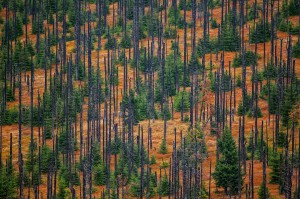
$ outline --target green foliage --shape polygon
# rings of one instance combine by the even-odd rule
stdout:
[[[253,3],[252,6],[251,5],[249,11],[248,16],[248,20],[250,21],[258,18],[259,16],[259,12],[261,9],[262,8],[258,5],[256,5],[257,7],[256,6],[256,11],[255,13],[254,6],[255,8],[255,3]]]
[[[111,154],[118,154],[120,152],[121,146],[121,141],[118,137],[117,139],[113,139],[111,142],[110,150]]]
[[[274,79],[278,77],[278,69],[273,63],[273,65],[270,63],[269,62],[265,68],[264,68],[263,72],[263,76],[266,78],[270,79]]]
[[[180,13],[180,9],[179,11],[178,8],[176,8],[172,6],[172,7],[169,8],[168,15],[168,21],[170,25],[175,25],[179,28],[183,28],[184,24],[183,20]]]
[[[226,71],[223,76],[220,77],[219,83],[220,85],[221,83],[220,88],[223,92],[225,90],[226,92],[231,90],[231,79],[227,71]],[[210,80],[211,78],[211,82],[210,87],[213,92],[215,92],[217,88],[216,87],[215,77],[214,77],[211,72]]]
[[[176,29],[169,26],[168,28],[167,26],[164,32],[164,38],[169,39],[176,39],[177,35],[177,30]]]
[[[62,178],[60,178],[58,184],[58,191],[57,198],[59,199],[63,199],[67,198],[68,194],[69,195],[67,191],[65,190],[67,186],[67,185],[66,181]]]
[[[218,28],[218,24],[216,20],[214,18],[212,19],[211,20],[211,28],[213,29]]]
[[[14,108],[6,109],[6,113],[5,111],[3,119],[1,116],[1,124],[4,125],[11,125],[15,123],[18,123],[18,109],[16,107],[12,107]]]
[[[158,193],[162,196],[166,196],[170,194],[169,189],[169,181],[167,176],[166,174],[162,177],[161,181],[158,186]]]
[[[161,145],[160,146],[159,153],[163,154],[167,154],[168,152],[167,146],[166,139],[163,139]]]
[[[269,164],[271,168],[270,177],[270,183],[273,184],[279,184],[280,180],[280,174],[281,170],[280,165],[280,156],[278,152],[272,152],[270,155],[270,157]]]
[[[116,47],[116,39],[112,36],[111,35],[109,36],[108,37],[104,47],[106,49],[112,50],[113,49]]]
[[[231,133],[229,132],[228,128],[226,128],[222,135],[221,139],[218,141],[218,145],[220,153],[220,157],[216,164],[215,169],[215,173],[214,171],[213,176],[215,180],[218,187],[222,187],[225,189],[225,193],[228,194],[233,195],[237,194],[238,190],[238,186],[239,182],[243,184],[242,174],[239,168],[238,158],[238,154],[235,141],[234,140]]]
[[[207,146],[205,140],[203,129],[202,130],[201,126],[198,126],[191,129],[186,133],[185,137],[185,141],[184,145],[181,145],[181,150],[185,150],[186,156],[186,161],[187,159],[190,164],[195,164],[200,161],[203,161],[208,155],[208,151]],[[197,152],[194,150],[197,149]],[[197,156],[195,155],[196,153],[197,155]]]
[[[299,100],[300,95],[296,88],[295,82],[292,82],[293,86],[289,87],[285,90],[285,95],[284,101],[282,106],[281,104],[281,115],[282,113],[281,121],[283,126],[286,127],[291,127],[293,121],[294,122],[298,123],[298,120],[291,120],[293,119],[291,115],[291,113],[294,107]],[[297,82],[296,84],[298,84]]]
[[[31,68],[30,53],[26,47],[27,46],[23,46],[21,42],[18,40],[16,44],[15,49],[13,56],[13,61],[16,66],[19,65],[22,69],[23,70],[29,70]]]
[[[270,193],[268,187],[266,186],[262,183],[261,183],[258,193],[258,198],[261,199],[266,199],[270,198]],[[265,191],[266,193],[266,198],[265,195]]]
[[[236,81],[236,85],[237,87],[241,87],[242,85],[242,83],[241,76],[238,76]]]
[[[196,54],[192,54],[189,61],[188,66],[189,72],[190,74],[194,74],[197,71],[202,72],[204,70],[204,66],[200,64],[198,57],[197,58]]]
[[[1,167],[0,170],[0,198],[14,198],[16,194],[17,186],[16,178],[14,175],[12,167],[8,170],[7,171],[5,167]]]
[[[158,102],[162,100],[162,81],[164,75],[164,91],[166,96],[174,96],[176,93],[176,80],[178,77],[178,82],[181,86],[184,82],[183,81],[183,64],[180,56],[177,56],[177,59],[175,58],[174,53],[171,53],[167,56],[165,66],[165,71],[163,75],[161,70],[158,71],[158,80],[156,81],[155,88],[155,101]],[[186,82],[187,86],[188,82]]]
[[[255,53],[251,51],[246,51],[244,55],[244,64],[245,66],[249,66],[255,64],[253,65],[257,65],[258,55],[255,55]],[[243,56],[242,54],[235,54],[235,56],[233,60],[233,67],[237,67],[242,66],[242,62]]]
[[[229,51],[231,52],[239,50],[240,46],[240,36],[237,30],[233,28],[234,27],[230,24],[226,23],[222,28],[221,35],[221,43],[220,50]]]
[[[78,171],[75,171],[75,168],[72,168],[72,172],[71,170],[70,172],[66,165],[63,165],[60,170],[60,174],[59,179],[61,180],[63,179],[67,185],[70,183],[73,185],[78,186],[80,185],[80,179]]]
[[[300,58],[300,41],[297,41],[293,47],[292,50],[292,56],[295,58]]]
[[[249,42],[252,43],[263,43],[269,41],[271,37],[271,32],[270,28],[271,28],[270,24],[268,22],[264,24],[263,23],[262,21],[257,23],[255,29],[253,26],[250,31],[250,35]]]
[[[185,7],[187,11],[188,11],[192,9],[192,1],[191,0],[180,0],[179,3],[179,8],[180,10],[184,10]],[[184,2],[186,1],[186,3]]]
[[[163,161],[160,166],[161,169],[165,169],[169,167],[169,166],[168,162],[165,162]]]
[[[300,28],[299,24],[298,26],[293,26],[293,23],[290,21],[287,22],[286,19],[281,19],[280,23],[279,24],[278,30],[285,32],[288,32],[293,35],[298,35],[299,33]]]
[[[141,71],[143,72],[147,72],[151,71],[151,69],[155,71],[157,70],[159,65],[158,61],[157,56],[153,56],[152,60],[152,64],[151,62],[151,58],[147,55],[146,50],[145,48],[144,50],[140,50],[140,58],[139,63],[140,61],[139,66]]]
[[[257,139],[257,145],[255,148],[255,140],[254,142],[252,134],[249,138],[249,142],[247,146],[247,152],[251,154],[249,154],[251,157],[252,150],[254,150],[254,159],[260,160],[261,156],[261,152],[264,150],[267,150],[267,144],[264,140],[262,144],[260,138]],[[253,148],[252,145],[252,141],[253,143]]]
[[[269,85],[270,84],[265,84],[262,88],[260,95],[260,98],[269,100],[268,101],[268,109],[270,113],[270,114],[274,114],[278,112],[278,90],[277,85],[276,85],[272,83]]]
[[[71,143],[68,143],[68,138],[67,135],[66,131],[64,130],[63,129],[60,133],[58,138],[59,148],[61,152],[61,153],[65,154],[69,152],[67,151],[71,151],[72,147],[73,147],[74,150],[76,148],[76,144],[77,144],[76,140],[73,139],[73,144],[69,141]],[[70,140],[72,139],[69,137]],[[68,135],[68,136],[72,136],[70,135]],[[70,134],[70,132],[68,133]]]
[[[122,38],[120,42],[120,47],[125,48],[127,49],[132,47],[131,40],[131,38],[127,35],[129,34],[125,34]]]
[[[241,116],[248,112],[249,111],[251,107],[250,108],[251,97],[250,95],[246,95],[245,97],[245,101],[244,104],[242,98],[241,100],[238,107],[238,115]]]
[[[207,2],[209,8],[212,9],[217,8],[215,7],[221,6],[221,1],[219,0],[211,0]]]
[[[184,112],[185,112],[189,111],[190,105],[189,97],[189,93],[185,91],[180,91],[180,92],[176,94],[174,104],[174,108],[176,112],[180,112],[182,110]]]
[[[247,116],[250,117],[254,117],[261,118],[263,115],[259,106],[257,107],[257,111],[254,105],[252,109],[248,111]]]
[[[203,47],[205,47],[205,54],[210,54],[208,53],[215,52],[217,49],[218,45],[217,40],[213,39],[210,39],[208,36],[205,42],[204,39],[205,38],[200,38],[197,45],[197,55],[200,57],[202,57],[204,54],[203,50],[204,51]]]
[[[158,36],[159,28],[160,20],[159,22],[158,14],[156,13],[154,13],[152,17],[150,14],[146,14],[142,19],[142,23],[141,24],[144,30],[148,32],[148,36]]]
[[[133,177],[130,184],[130,194],[135,197],[141,196],[141,185],[140,181],[141,177],[140,175],[136,176],[133,176]],[[153,197],[155,195],[154,184],[152,179],[150,179],[149,184],[149,193],[142,193],[142,196],[147,195],[147,198]],[[146,178],[146,174],[144,174],[144,187],[146,187],[147,183]],[[146,191],[145,189],[143,190]]]
[[[14,40],[23,35],[23,20],[21,15],[17,15],[16,18],[15,22],[12,20],[5,21],[5,25],[2,28],[2,35],[8,34],[8,38],[11,40]],[[2,38],[6,41],[7,38],[5,37]]]
[[[153,155],[152,154],[150,161],[150,165],[152,165],[156,164],[156,157]]]
[[[46,173],[52,170],[55,162],[55,155],[50,147],[49,147],[45,145],[44,145],[41,150],[41,155],[40,170],[42,173]],[[58,161],[57,159],[56,161]]]
[[[280,133],[279,131],[276,137],[276,143],[277,147],[285,147],[286,143],[286,134],[284,132],[280,131]]]
[[[170,110],[170,109],[167,103],[166,102],[163,106],[163,110],[160,114],[160,118],[163,119],[170,120],[172,117]]]
[[[48,55],[47,57],[46,54],[47,50],[44,42],[40,42],[39,53],[38,51],[35,57],[34,62],[35,68],[42,68],[46,67],[48,70],[49,66],[50,68],[51,58],[49,59]]]
[[[97,165],[93,167],[93,172],[94,176],[93,181],[94,179],[94,184],[99,186],[101,185],[105,185],[107,179],[107,175],[105,165],[104,167],[103,163],[98,163]]]
[[[43,20],[41,16],[39,21],[37,16],[32,22],[32,34],[37,34],[39,32],[40,34],[44,33],[45,30],[44,29],[43,24]]]
[[[298,0],[289,0],[289,2],[287,1],[283,1],[281,9],[281,13],[280,13],[283,17],[294,16],[299,14],[299,9],[300,5]]]
[[[255,81],[260,82],[261,82],[265,79],[264,78],[263,72],[257,71],[256,73],[251,76],[251,81],[253,82],[257,82]]]

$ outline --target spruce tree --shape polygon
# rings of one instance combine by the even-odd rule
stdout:
[[[239,169],[238,156],[238,152],[236,146],[236,144],[233,138],[231,133],[229,132],[228,128],[226,128],[223,133],[222,137],[221,138],[218,142],[219,151],[220,153],[220,157],[216,164],[215,169],[215,173],[214,171],[213,176],[215,180],[218,187],[223,187],[225,191],[226,194],[234,195],[238,193],[238,187],[239,181],[243,183],[242,174]]]

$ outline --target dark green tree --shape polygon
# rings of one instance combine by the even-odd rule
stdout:
[[[237,195],[239,182],[243,183],[242,174],[240,169],[239,168],[238,157],[238,153],[235,142],[233,138],[231,133],[229,132],[228,128],[226,128],[223,133],[222,137],[221,138],[218,142],[218,146],[220,151],[220,157],[216,164],[215,169],[215,173],[214,171],[213,176],[215,180],[218,187],[223,187],[225,191],[226,194],[235,195],[236,193]]]

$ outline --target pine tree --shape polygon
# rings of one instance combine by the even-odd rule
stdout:
[[[103,164],[101,163],[97,164],[94,168],[93,166],[94,180],[94,184],[97,185],[105,185],[107,178],[106,171]]]
[[[271,38],[271,29],[270,31],[271,26],[267,21],[264,25],[262,21],[256,24],[256,28],[251,28],[249,41],[251,42],[249,43],[261,43],[269,41]]]
[[[297,42],[296,42],[292,49],[292,54],[294,58],[300,58],[300,41],[299,41]]]
[[[166,139],[163,139],[161,145],[160,144],[160,148],[159,152],[162,154],[167,154],[168,152],[167,148]]]
[[[163,196],[166,196],[170,194],[169,189],[169,181],[167,175],[165,174],[162,178],[160,184],[158,186],[158,193]]]
[[[271,152],[270,159],[270,166],[272,171],[270,173],[270,183],[273,184],[278,184],[280,181],[280,156],[278,152],[273,152],[272,154]]]
[[[183,112],[187,112],[189,110],[190,106],[189,97],[189,93],[185,91],[181,91],[175,96],[174,107],[174,108],[176,112],[181,112],[179,111],[183,110]],[[182,102],[183,100],[183,104]]]
[[[225,191],[226,194],[234,195],[237,194],[239,181],[243,183],[242,177],[242,173],[239,173],[240,169],[239,170],[238,155],[236,145],[231,133],[229,132],[228,128],[226,128],[221,138],[218,142],[219,151],[220,153],[220,157],[216,164],[215,169],[215,173],[214,171],[213,176],[215,180],[218,187],[223,187]]]
[[[261,183],[258,193],[258,198],[260,199],[266,199],[270,198],[270,193],[268,187],[266,187],[262,184],[264,183]],[[266,198],[264,197],[265,190],[266,190],[267,196]]]
[[[1,167],[0,170],[0,198],[13,198],[15,197],[17,185],[15,175],[14,177],[13,169],[9,169],[8,172],[5,167]],[[8,167],[10,167],[9,165]],[[13,172],[10,172],[11,171]]]

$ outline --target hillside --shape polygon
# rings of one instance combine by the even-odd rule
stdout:
[[[0,198],[223,198],[228,197],[251,198],[299,198],[300,160],[300,132],[299,128],[300,108],[299,98],[300,52],[300,6],[297,0],[282,1],[190,0],[169,1],[135,0],[124,1],[104,0],[16,0],[12,1],[2,0],[0,4],[0,27],[1,31],[0,58],[1,125],[0,136]]]

